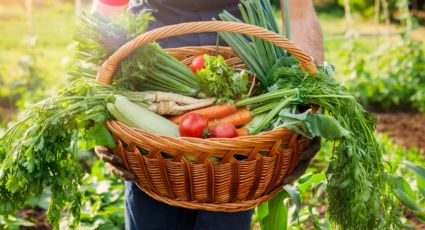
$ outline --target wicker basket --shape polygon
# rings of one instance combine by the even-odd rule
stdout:
[[[250,209],[270,199],[283,188],[282,180],[297,166],[299,156],[310,142],[296,133],[285,129],[278,129],[266,132],[253,136],[245,136],[229,139],[223,138],[205,139],[181,137],[170,137],[148,133],[141,130],[129,127],[118,121],[111,120],[106,123],[113,135],[118,146],[111,151],[123,159],[125,168],[136,175],[138,187],[156,200],[172,205],[187,208],[214,211],[234,212]],[[213,32],[234,32],[257,37],[273,43],[284,48],[296,58],[304,69],[314,74],[317,70],[311,57],[297,47],[282,36],[260,27],[246,24],[230,22],[212,21],[208,22],[194,22],[162,27],[145,33],[124,45],[111,56],[101,67],[97,76],[97,81],[111,85],[113,74],[121,60],[139,47],[150,42],[173,36],[192,33]],[[188,47],[168,49],[169,53],[185,64],[189,64],[195,56],[206,53],[217,53],[217,47],[205,46],[201,47]],[[245,66],[229,47],[219,47],[219,51],[230,65],[241,67]],[[195,158],[196,162],[186,161],[185,154]],[[218,157],[220,161],[215,163],[210,160],[211,156]],[[140,149],[146,150],[149,154],[141,154]],[[165,153],[173,158],[164,157]]]

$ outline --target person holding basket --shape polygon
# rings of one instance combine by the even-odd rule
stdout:
[[[100,158],[104,160],[113,173],[126,180],[125,203],[125,223],[126,229],[200,229],[241,230],[250,229],[252,214],[252,210],[237,212],[216,212],[175,207],[155,200],[140,190],[135,183],[135,175],[123,168],[121,159],[104,148],[98,147],[94,151]],[[95,0],[92,11],[96,12],[112,20],[127,10],[134,14],[151,12],[155,19],[149,26],[149,30],[167,25],[196,21],[208,21],[214,18],[218,18],[218,14],[225,10],[236,16],[241,17],[238,6],[239,0],[218,0],[212,1],[202,0]],[[319,23],[313,7],[313,0],[289,0],[288,4],[292,38],[293,42],[306,52],[312,55],[317,63],[323,63],[322,37]],[[217,41],[217,33],[204,33],[184,35],[165,39],[158,42],[162,48],[171,48],[189,46],[215,45]],[[300,162],[293,172],[285,178],[284,183],[291,183],[304,174],[311,160],[320,149],[320,139],[316,138],[301,155]],[[280,5],[284,5],[282,0]]]

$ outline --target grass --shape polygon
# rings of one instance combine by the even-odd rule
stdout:
[[[37,58],[37,64],[42,68],[45,73],[47,82],[53,84],[62,79],[65,71],[65,63],[72,51],[68,48],[71,43],[70,31],[70,27],[75,21],[73,6],[70,4],[64,4],[52,6],[35,7],[33,13],[33,36],[29,35],[28,22],[24,8],[19,5],[2,5],[0,2],[0,13],[1,17],[0,24],[0,51],[0,74],[6,82],[11,81],[15,76],[19,76],[18,60],[23,56],[33,52]],[[34,42],[34,38],[36,42],[33,50],[30,44]]]

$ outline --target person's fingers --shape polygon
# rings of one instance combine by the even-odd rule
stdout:
[[[96,146],[94,149],[95,154],[101,159],[105,162],[105,164],[110,171],[114,174],[126,180],[131,182],[135,182],[136,180],[136,176],[132,173],[126,170],[120,166],[122,163],[122,159],[118,156],[112,154],[108,148],[100,146]]]
[[[304,161],[300,162],[290,175],[286,176],[283,181],[284,184],[288,184],[293,182],[303,175],[308,167],[310,163],[310,161]]]
[[[121,165],[122,163],[122,159],[118,156],[111,153],[108,148],[101,146],[96,146],[94,149],[95,154],[102,160],[106,162],[109,162],[113,164],[117,164]]]
[[[135,182],[136,180],[136,176],[132,173],[128,171],[123,168],[116,165],[114,165],[110,163],[106,162],[106,165],[112,173],[126,180],[131,182]]]
[[[299,160],[302,161],[309,160],[313,158],[319,151],[321,147],[321,138],[319,137],[315,137],[317,138],[313,138],[313,139],[310,143],[306,150],[304,150],[302,154],[300,156]]]

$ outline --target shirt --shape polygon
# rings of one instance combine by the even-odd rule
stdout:
[[[136,14],[143,12],[151,12],[156,21],[151,22],[149,30],[167,25],[178,24],[178,23],[198,21],[208,21],[214,18],[219,19],[218,15],[225,10],[237,17],[241,18],[238,6],[239,0],[130,0],[129,5],[129,12]],[[183,35],[165,39],[158,41],[162,48],[189,46],[216,45],[217,40],[217,33],[199,33],[195,34]],[[224,42],[221,40],[219,45],[223,45]]]

